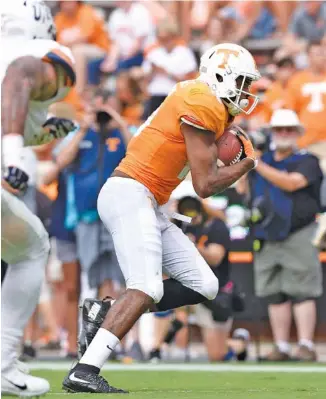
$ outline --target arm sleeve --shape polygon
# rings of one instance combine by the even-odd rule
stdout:
[[[308,155],[300,161],[292,172],[299,173],[303,175],[307,180],[308,181],[308,185],[310,185],[316,181],[322,179],[322,172],[320,168],[318,160],[315,156],[311,155]]]
[[[68,48],[60,46],[62,48],[55,48],[48,52],[42,59],[43,61],[59,65],[62,67],[66,74],[66,80],[65,84],[67,87],[71,87],[75,84],[76,78],[74,63],[74,60],[72,54]]]
[[[52,155],[53,159],[56,159],[60,152],[69,145],[71,141],[78,131],[80,129],[75,129],[75,130],[71,132],[54,147],[52,151]]]
[[[190,90],[189,93],[184,100],[183,106],[179,114],[179,119],[184,123],[186,123],[199,129],[215,132],[222,132],[224,129],[224,117],[223,115],[225,111],[222,103],[217,103],[216,106],[212,106],[211,102],[212,98],[206,94],[195,88]]]

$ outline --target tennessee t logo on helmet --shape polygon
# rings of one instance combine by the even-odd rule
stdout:
[[[221,62],[218,66],[218,68],[225,68],[228,63],[229,59],[233,56],[238,57],[239,53],[238,51],[227,49],[219,49],[216,51],[216,55],[220,57],[221,57]]]

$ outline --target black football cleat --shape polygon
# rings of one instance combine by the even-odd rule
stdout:
[[[110,393],[115,394],[119,393],[124,394],[128,393],[128,391],[116,388],[110,385],[103,377],[98,374],[94,372],[84,371],[75,371],[73,368],[69,373],[64,379],[62,388],[66,391],[70,393]]]
[[[101,326],[111,306],[111,302],[112,298],[107,297],[102,300],[96,300],[88,298],[84,300],[82,308],[82,327],[81,332],[78,339],[78,355],[79,359],[83,356],[86,350],[92,341],[97,332]]]

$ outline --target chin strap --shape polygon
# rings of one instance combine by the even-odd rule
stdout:
[[[232,116],[236,116],[243,112],[243,109],[247,107],[249,105],[249,101],[248,99],[244,99],[240,100],[238,107],[227,99],[222,99],[223,103],[228,107],[229,112]]]

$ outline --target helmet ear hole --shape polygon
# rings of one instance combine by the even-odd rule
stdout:
[[[223,82],[223,77],[221,75],[217,74],[215,74],[216,76],[216,78],[219,83]]]

